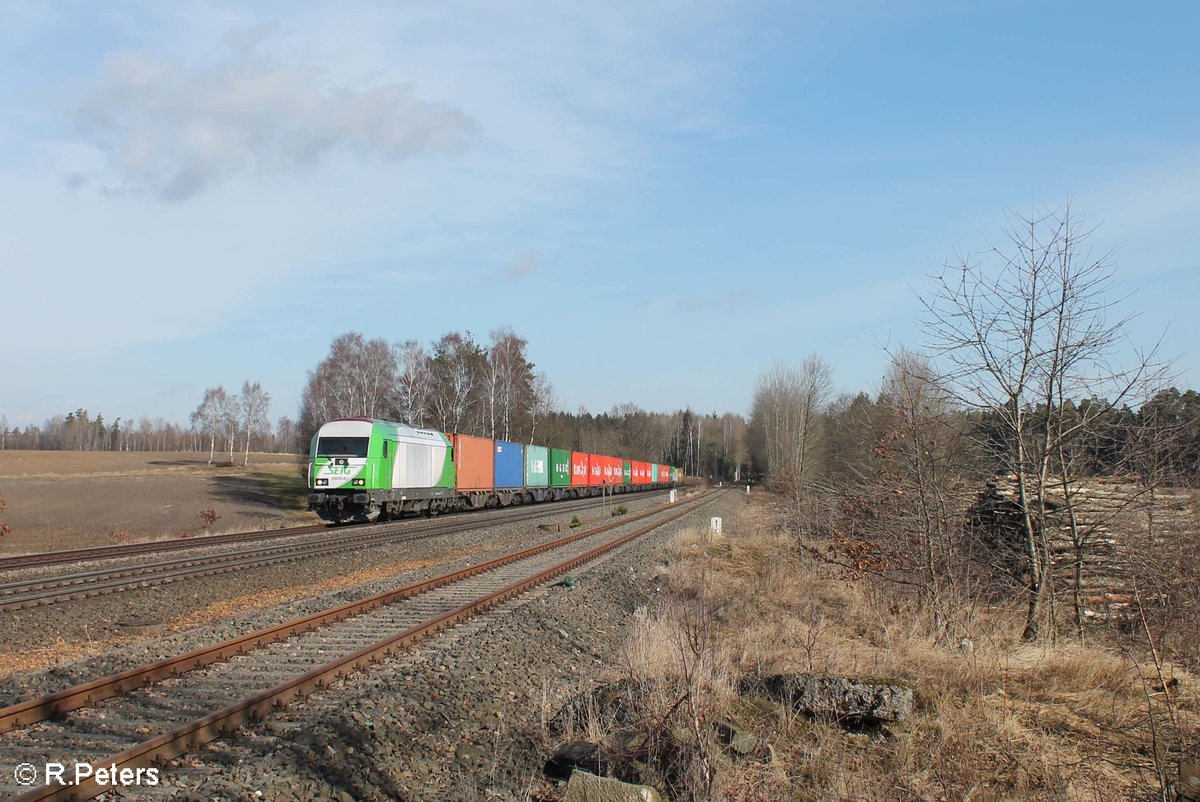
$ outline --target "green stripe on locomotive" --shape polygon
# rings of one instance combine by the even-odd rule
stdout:
[[[444,433],[386,421],[344,420],[326,423],[313,439],[310,448],[310,487],[319,490],[368,490],[414,489],[438,487],[455,488],[455,473],[450,440]]]

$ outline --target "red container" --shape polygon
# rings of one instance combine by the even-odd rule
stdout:
[[[599,456],[598,460],[601,468],[600,483],[604,485],[608,485],[613,484],[613,466],[614,458],[606,456]]]
[[[459,434],[454,434],[453,439],[457,486],[458,491],[481,491],[493,489],[494,467],[494,445],[491,439]]]
[[[623,459],[616,457],[611,458],[612,471],[612,475],[610,478],[610,483],[617,485],[623,484]]]
[[[587,453],[577,452],[571,452],[571,471],[570,484],[572,487],[579,486],[585,486],[589,484],[589,461]]]
[[[650,484],[652,480],[650,476],[651,464],[646,462],[634,461],[631,463],[632,477],[632,483],[636,485]]]
[[[589,473],[588,484],[594,486],[603,484],[603,461],[605,458],[599,455],[589,455]]]
[[[670,482],[670,466],[664,465],[658,465],[659,476],[657,482],[666,484]]]

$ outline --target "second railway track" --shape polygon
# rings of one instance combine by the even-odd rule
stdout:
[[[484,520],[467,516],[435,521],[413,521],[379,524],[350,530],[321,527],[313,531],[326,533],[328,537],[308,542],[274,544],[212,554],[196,555],[152,562],[29,578],[0,583],[0,611],[12,611],[236,571],[267,565],[282,564],[324,555],[340,554],[377,545],[429,538],[497,523],[494,515]],[[512,510],[499,513],[501,524],[543,517],[550,513],[591,509],[612,502],[593,500],[559,503],[563,506],[548,509],[540,505],[524,510]],[[210,543],[197,542],[195,548],[206,548]]]
[[[278,706],[501,603],[710,503],[712,494],[668,508],[660,508],[500,557],[489,561],[182,655],[0,710],[0,745],[13,762],[37,765],[68,755],[84,758],[96,766],[124,768],[145,767],[180,755],[197,745],[219,737]],[[93,781],[76,786],[47,785],[21,796],[21,800],[86,799],[106,789]],[[608,539],[591,549],[590,538],[647,519],[646,525]]]

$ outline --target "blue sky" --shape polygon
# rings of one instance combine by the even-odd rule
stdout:
[[[529,356],[552,380],[566,408],[599,411],[629,400],[651,409],[747,410],[760,367],[817,352],[833,365],[839,389],[871,390],[886,367],[883,346],[919,341],[912,320],[927,273],[959,251],[978,251],[1001,239],[1007,212],[1063,204],[1097,230],[1095,249],[1114,248],[1135,342],[1162,340],[1185,386],[1200,386],[1196,305],[1200,246],[1200,62],[1194,42],[1200,7],[1184,3],[1061,2],[741,2],[654,0],[590,4],[544,2],[64,3],[0,0],[0,296],[7,330],[0,413],[19,426],[79,407],[113,418],[146,415],[184,422],[206,387],[258,379],[274,397],[271,415],[295,415],[305,376],[341,332],[429,342],[449,330],[487,331],[508,324],[530,341]]]

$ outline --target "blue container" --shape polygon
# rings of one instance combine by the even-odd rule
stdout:
[[[494,485],[496,489],[519,488],[524,486],[524,447],[520,444],[496,440],[494,444]]]

